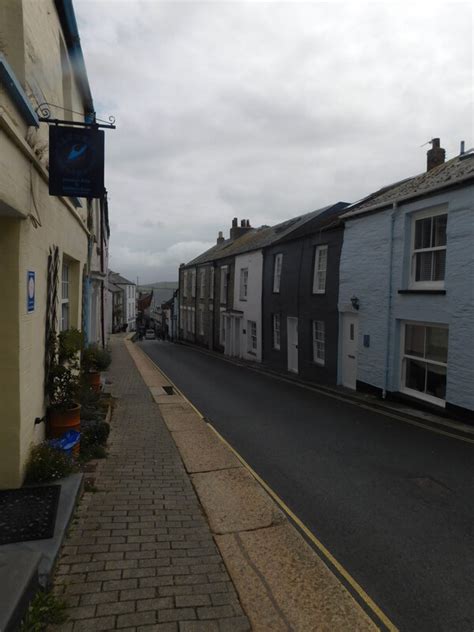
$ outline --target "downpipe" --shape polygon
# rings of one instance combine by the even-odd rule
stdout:
[[[387,334],[386,338],[387,342],[385,354],[384,386],[382,393],[382,399],[386,400],[389,374],[389,361],[391,341],[391,330],[392,308],[392,294],[393,284],[392,280],[393,276],[393,247],[394,225],[396,212],[398,208],[398,203],[394,202],[392,205],[392,209],[390,217],[389,248],[388,284],[388,294],[387,317]]]

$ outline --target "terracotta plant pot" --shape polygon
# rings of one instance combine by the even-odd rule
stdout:
[[[92,390],[96,392],[100,392],[101,388],[101,373],[96,371],[92,372],[88,372],[87,377],[88,383]]]
[[[50,409],[48,415],[48,434],[49,438],[61,438],[67,431],[72,430],[80,432],[81,425],[80,422],[80,414],[81,406],[77,405],[76,407],[66,410]],[[74,456],[78,456],[80,449],[80,443],[79,441],[73,449]]]

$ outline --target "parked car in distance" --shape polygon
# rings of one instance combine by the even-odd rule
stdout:
[[[156,338],[155,333],[156,332],[152,329],[148,329],[145,333],[145,339],[148,340],[153,340]]]

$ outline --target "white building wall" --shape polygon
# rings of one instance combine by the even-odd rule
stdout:
[[[262,250],[248,253],[236,257],[234,272],[235,276],[234,281],[234,310],[242,312],[240,332],[240,356],[245,359],[261,362],[262,358],[262,304],[261,306],[262,295],[263,255]],[[255,322],[257,331],[257,348],[255,353],[249,350],[249,321]],[[247,268],[248,274],[247,295],[246,300],[242,300],[240,296],[241,283],[240,285],[241,270]]]

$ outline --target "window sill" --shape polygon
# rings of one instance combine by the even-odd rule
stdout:
[[[253,356],[256,357],[257,353],[253,351],[247,351],[248,354]]]
[[[446,294],[446,290],[442,289],[423,289],[419,288],[421,289],[404,289],[398,290],[399,295],[400,294],[423,294],[440,295],[444,295]]]

